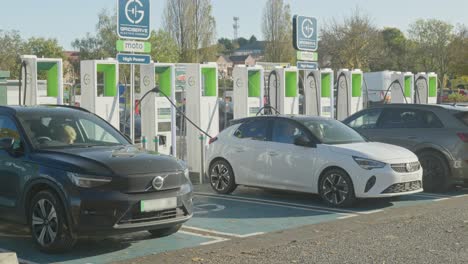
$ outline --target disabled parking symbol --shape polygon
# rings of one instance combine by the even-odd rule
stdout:
[[[211,212],[216,212],[221,211],[225,209],[225,206],[217,204],[201,204],[197,205],[194,205],[194,214],[207,214]]]

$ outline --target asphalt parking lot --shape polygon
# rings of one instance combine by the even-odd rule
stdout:
[[[239,238],[247,237],[310,225],[377,213],[391,208],[406,207],[422,205],[464,196],[468,196],[468,189],[460,189],[446,194],[435,194],[423,193],[392,199],[380,199],[362,200],[355,208],[341,209],[336,209],[325,207],[316,195],[240,187],[231,195],[218,195],[213,193],[208,185],[195,186],[195,196],[194,201],[196,208],[193,219],[187,222],[177,234],[164,238],[158,239],[150,238],[149,233],[143,232],[103,239],[82,239],[70,253],[58,255],[49,255],[38,252],[34,247],[26,229],[6,224],[0,224],[0,251],[12,251],[16,252],[22,263],[105,263],[128,260],[186,248],[191,248]]]

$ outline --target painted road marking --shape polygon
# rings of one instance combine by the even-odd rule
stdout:
[[[187,231],[183,230],[180,230],[179,233],[184,234],[195,236],[198,236],[206,238],[213,239],[213,241],[209,241],[200,243],[200,245],[205,245],[212,244],[229,240],[229,239],[224,238],[220,237],[213,236],[200,234]]]
[[[19,263],[24,264],[38,264],[38,263],[30,261],[17,257],[17,261],[18,259]],[[0,253],[5,253],[12,252],[12,251],[0,248]]]
[[[222,199],[227,199],[236,201],[259,202],[266,204],[281,206],[284,206],[292,208],[301,209],[309,209],[320,212],[335,213],[346,215],[354,215],[361,212],[352,210],[332,208],[330,207],[326,207],[311,205],[302,204],[298,203],[284,202],[273,200],[266,199],[252,198],[241,196],[226,195],[195,192],[195,195],[217,198]]]
[[[201,232],[211,233],[224,236],[239,238],[244,238],[259,235],[266,234],[263,232],[258,232],[241,235],[232,233],[224,232],[217,231],[212,229],[207,229],[190,226],[184,225],[185,228],[191,230],[193,230]]]

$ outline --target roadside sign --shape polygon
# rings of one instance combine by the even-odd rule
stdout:
[[[130,54],[118,53],[117,56],[117,61],[122,64],[149,64],[151,61],[151,56],[149,55],[134,54]]]
[[[150,0],[118,0],[118,10],[117,33],[120,38],[135,39],[141,39],[145,40],[149,39],[150,35]]]
[[[318,69],[318,63],[316,62],[310,62],[298,61],[297,64],[297,68],[300,70],[314,70]]]
[[[306,61],[318,61],[318,53],[316,52],[302,51],[298,51],[296,52],[297,56],[297,60]]]
[[[299,50],[312,51],[316,51],[318,47],[318,34],[317,19],[314,17],[310,17],[295,15],[293,18],[293,42],[295,49]]]
[[[127,40],[117,40],[116,45],[116,47],[117,51],[122,52],[132,52],[147,53],[151,52],[151,43],[149,42],[143,42]]]

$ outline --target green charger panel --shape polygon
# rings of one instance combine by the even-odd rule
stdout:
[[[248,72],[248,97],[260,97],[261,91],[261,74],[259,70],[251,70],[249,71]]]
[[[47,96],[50,97],[58,97],[59,95],[59,74],[58,63],[54,62],[38,62],[37,65],[37,69],[38,73],[41,71],[45,71],[47,76]]]
[[[429,77],[429,97],[436,97],[437,95],[437,78],[433,76],[431,77]]]
[[[209,96],[213,97],[213,96],[217,97],[216,77],[217,79],[216,72],[216,68],[202,68],[202,73],[204,82],[205,92],[204,96]]]
[[[116,71],[116,65],[114,64],[98,64],[97,67],[97,72],[99,73],[103,73],[104,77],[104,96],[106,96],[113,97],[117,95]]]
[[[159,87],[162,93],[163,93],[169,97],[172,95],[171,86],[172,81],[171,68],[167,66],[164,67],[157,67],[155,68],[155,72],[159,79]]]
[[[321,76],[321,97],[326,98],[330,98],[331,96],[331,84],[332,82],[331,77],[331,73],[322,73]]]
[[[411,76],[405,76],[404,79],[404,93],[405,97],[411,97],[412,78]]]
[[[352,74],[352,97],[358,97],[362,96],[362,75],[360,74]]]
[[[10,77],[10,73],[7,71],[0,71],[0,105],[7,105],[7,92],[6,79]]]
[[[297,95],[297,83],[298,79],[297,72],[290,71],[286,71],[285,74],[285,97],[296,97]]]

